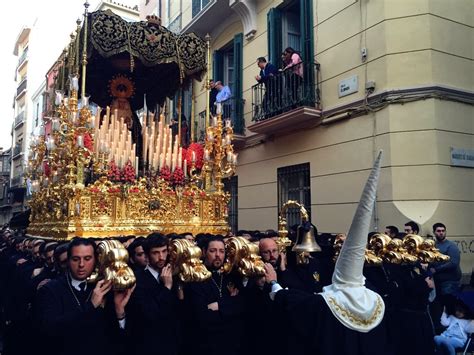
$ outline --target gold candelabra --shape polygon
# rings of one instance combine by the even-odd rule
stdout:
[[[237,155],[233,150],[232,142],[233,134],[233,129],[230,120],[226,120],[223,124],[221,109],[221,105],[217,103],[217,116],[213,116],[211,121],[212,123],[206,130],[206,136],[204,150],[204,163],[203,168],[204,182],[206,191],[210,191],[212,187],[211,177],[214,177],[214,187],[218,194],[222,194],[224,185],[222,181],[224,178],[228,178],[234,175],[237,161]]]

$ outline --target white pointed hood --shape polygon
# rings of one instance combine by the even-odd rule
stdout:
[[[324,288],[321,294],[335,317],[346,327],[361,332],[367,332],[376,327],[383,318],[385,307],[381,296],[365,287],[365,279],[363,275],[364,257],[371,219],[376,196],[377,185],[380,172],[380,163],[382,154],[380,150],[365,186],[348,234],[336,263],[335,269],[332,279],[332,284]]]

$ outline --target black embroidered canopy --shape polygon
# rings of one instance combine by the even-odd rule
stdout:
[[[152,110],[157,104],[162,105],[166,97],[172,97],[180,87],[186,85],[193,77],[201,80],[206,68],[206,42],[193,33],[180,35],[172,32],[157,23],[143,22],[128,22],[110,11],[98,11],[89,14],[87,31],[88,35],[87,48],[88,55],[86,93],[92,96],[90,100],[103,107],[110,105],[112,99],[109,89],[109,82],[118,76],[127,76],[135,85],[134,96],[129,99],[132,110],[137,110],[143,107],[145,93],[147,107]]]

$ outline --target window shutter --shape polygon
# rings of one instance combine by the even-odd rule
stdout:
[[[221,51],[217,50],[213,52],[213,60],[212,67],[213,65],[212,72],[212,79],[215,81],[222,81],[223,79],[223,56]]]
[[[236,35],[235,34],[233,43],[234,47],[234,71],[233,73],[234,91],[232,94],[235,99],[235,115],[234,128],[236,132],[242,134],[244,125],[243,110],[242,98],[243,92],[243,35],[244,34],[240,33]]]
[[[282,36],[281,12],[278,8],[273,8],[268,11],[267,17],[267,32],[268,48],[269,62],[273,63],[277,68],[281,68],[280,58],[282,50]]]

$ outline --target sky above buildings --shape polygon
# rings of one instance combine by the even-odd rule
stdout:
[[[13,104],[17,86],[15,79],[15,71],[19,58],[13,55],[15,43],[17,38],[24,27],[30,27],[32,31],[31,36],[35,35],[36,47],[41,49],[31,53],[30,60],[35,63],[31,67],[34,73],[29,72],[28,76],[39,78],[43,77],[59,56],[64,48],[69,42],[69,35],[76,27],[75,21],[83,16],[85,0],[48,0],[44,1],[32,0],[24,1],[5,1],[2,5],[3,18],[0,22],[0,45],[2,49],[2,63],[0,67],[0,73],[2,80],[0,87],[0,147],[7,150],[11,145],[11,130],[15,113],[13,109]],[[119,3],[131,6],[138,4],[138,0],[118,0]],[[99,0],[89,0],[90,6],[88,11],[94,11],[100,2]],[[39,81],[37,87],[30,87],[30,80],[28,80],[29,93],[33,94],[39,87]]]

